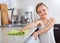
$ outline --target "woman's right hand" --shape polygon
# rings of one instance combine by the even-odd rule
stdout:
[[[49,21],[50,22],[51,22],[55,19],[51,17]]]
[[[49,24],[53,26],[55,22],[55,18],[50,18],[49,23]]]

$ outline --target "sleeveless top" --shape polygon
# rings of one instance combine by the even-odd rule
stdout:
[[[40,43],[55,43],[54,35],[53,31],[53,27],[51,27],[51,29],[44,33],[39,35],[40,41]],[[42,22],[44,21],[41,21],[41,25],[39,26],[38,27],[39,30],[41,30],[45,28],[49,23],[49,21],[46,25]]]

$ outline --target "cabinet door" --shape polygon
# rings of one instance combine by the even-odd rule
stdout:
[[[1,11],[2,21],[2,25],[8,24],[8,8],[6,4],[1,4]]]

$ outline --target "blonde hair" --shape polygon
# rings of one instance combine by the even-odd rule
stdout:
[[[38,7],[43,5],[44,6],[48,9],[47,5],[45,3],[41,2],[42,3],[38,3],[36,7],[36,12],[39,13],[37,11]]]

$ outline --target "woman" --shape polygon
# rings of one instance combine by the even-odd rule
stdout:
[[[29,42],[32,43],[55,43],[53,31],[53,26],[55,22],[55,19],[51,17],[49,19],[48,16],[48,7],[42,2],[40,3],[38,3],[36,7],[36,11],[40,18],[41,19],[39,19],[32,23],[24,27],[23,31],[31,27],[37,26],[39,30],[33,33],[34,40],[33,38],[33,40],[37,41],[39,39],[37,38],[41,39],[39,41],[41,42]],[[32,41],[32,38],[31,39]],[[38,36],[39,36],[39,37],[38,37]]]

